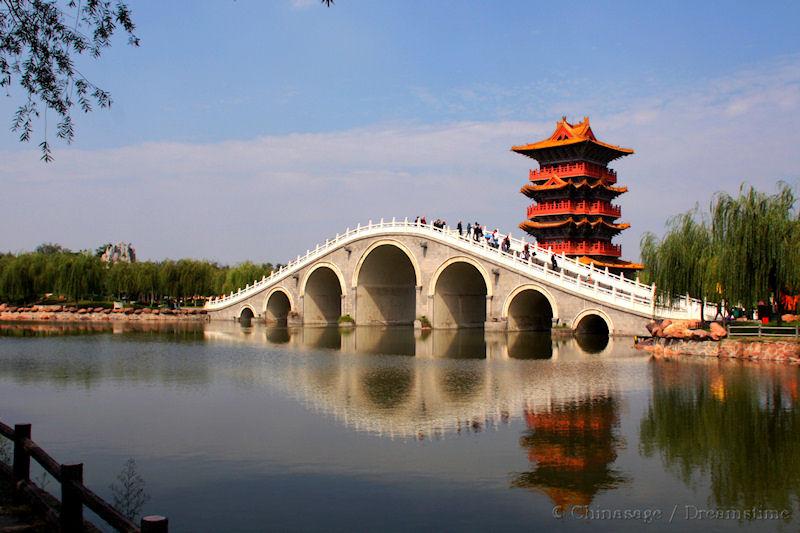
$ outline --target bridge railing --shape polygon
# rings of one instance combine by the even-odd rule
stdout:
[[[206,307],[211,310],[220,309],[244,299],[282,278],[286,277],[349,240],[371,233],[391,229],[418,234],[425,233],[461,248],[465,248],[491,260],[533,273],[535,277],[550,281],[592,298],[610,302],[640,312],[673,318],[699,316],[700,301],[683,297],[673,300],[669,307],[657,304],[654,286],[641,283],[638,279],[629,279],[624,276],[612,273],[607,269],[598,269],[593,264],[587,265],[574,259],[521,239],[511,238],[509,252],[490,246],[485,238],[477,241],[466,235],[459,235],[458,231],[451,228],[436,228],[432,223],[422,224],[406,219],[400,220],[394,219],[390,221],[371,222],[351,228],[298,256],[270,274],[235,292],[208,301]],[[531,253],[527,260],[521,256],[526,243]],[[554,254],[557,259],[558,268],[553,270],[550,266]]]

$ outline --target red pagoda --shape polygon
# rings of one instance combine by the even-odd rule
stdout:
[[[620,207],[611,203],[613,199],[627,191],[627,187],[616,186],[617,178],[616,172],[607,166],[612,160],[635,153],[632,149],[624,148],[599,141],[592,131],[587,116],[579,123],[571,125],[563,116],[551,136],[541,142],[511,147],[513,151],[537,160],[540,168],[529,172],[529,181],[520,191],[534,201],[527,211],[527,218],[519,227],[534,236],[542,247],[575,258],[584,263],[607,269],[616,273],[631,273],[642,269],[643,265],[621,260],[621,246],[612,244],[611,239],[627,228],[630,224],[614,222],[622,215]]]

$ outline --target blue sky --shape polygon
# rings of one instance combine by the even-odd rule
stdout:
[[[666,218],[699,202],[704,207],[716,190],[735,191],[743,179],[770,191],[779,178],[798,185],[800,158],[792,132],[800,121],[800,2],[779,2],[437,2],[340,0],[329,9],[314,0],[236,1],[181,2],[129,1],[143,46],[131,49],[119,38],[99,61],[81,61],[80,70],[114,96],[113,109],[78,117],[77,140],[70,146],[56,144],[55,163],[41,164],[34,146],[18,144],[14,133],[0,131],[1,210],[7,220],[27,220],[0,235],[0,250],[20,251],[50,240],[78,249],[118,240],[132,241],[143,258],[190,256],[232,262],[248,259],[283,262],[350,225],[385,216],[441,216],[450,221],[476,219],[519,235],[516,225],[524,216],[525,198],[518,193],[532,162],[507,150],[512,145],[547,137],[561,114],[577,120],[589,114],[596,134],[603,140],[634,148],[638,153],[613,165],[631,192],[621,198],[623,220],[633,224],[620,240],[626,257],[636,258],[642,231],[662,231]],[[19,101],[15,86],[0,102],[0,114],[9,118]]]

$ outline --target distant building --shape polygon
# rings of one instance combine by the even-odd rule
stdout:
[[[101,256],[101,261],[108,263],[126,262],[131,263],[136,262],[136,256],[135,249],[132,244],[121,242],[114,245],[108,244],[105,251]]]

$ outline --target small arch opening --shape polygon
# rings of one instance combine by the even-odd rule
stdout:
[[[610,332],[606,321],[600,316],[596,314],[588,314],[580,320],[575,329],[577,334],[584,334],[603,335],[608,336]]]
[[[252,325],[252,321],[255,316],[253,312],[249,307],[242,308],[242,310],[238,319],[239,323],[243,326],[248,327]]]
[[[588,314],[580,320],[575,329],[575,337],[579,346],[584,352],[591,353],[598,353],[604,350],[608,346],[610,332],[606,321],[600,316],[596,314]]]
[[[550,331],[552,326],[553,310],[547,297],[542,293],[534,289],[526,289],[515,295],[509,306],[508,313],[508,329],[514,331]]]
[[[266,320],[267,324],[279,326],[286,326],[287,324],[288,315],[291,309],[290,301],[287,295],[283,291],[279,290],[274,292],[268,299],[266,307]]]

